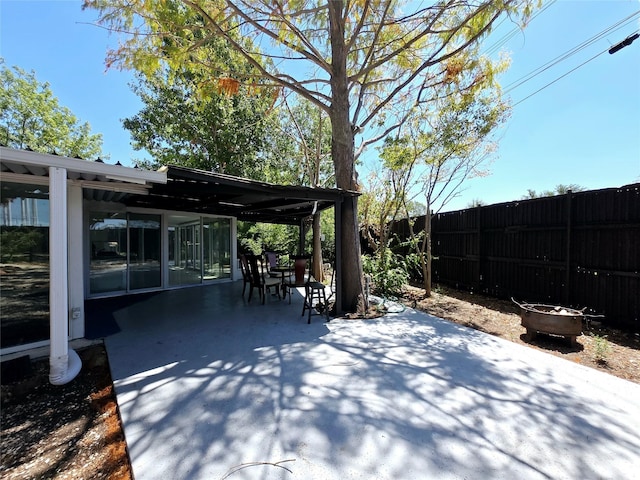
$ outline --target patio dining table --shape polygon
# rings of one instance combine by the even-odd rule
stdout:
[[[293,267],[289,265],[276,265],[278,266],[271,267],[270,270],[271,272],[280,273],[281,275],[281,284],[284,285],[285,279],[287,275],[287,274],[291,275],[294,271]],[[282,295],[283,300],[285,297],[284,289],[282,288],[281,287]]]

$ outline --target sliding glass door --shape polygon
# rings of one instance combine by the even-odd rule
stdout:
[[[231,220],[224,218],[202,218],[198,216],[180,215],[170,215],[169,220],[169,285],[174,286],[196,284],[211,280],[231,277],[231,252],[230,248]]]
[[[129,286],[130,290],[161,287],[161,266],[160,261],[161,245],[160,224],[161,220],[159,215],[129,214],[129,267]]]
[[[204,280],[210,280],[222,278],[229,278],[231,273],[230,230],[230,219],[220,218],[218,219],[205,219],[203,223],[203,247],[204,269]]]
[[[168,261],[167,265],[162,265],[162,215],[118,212],[90,212],[89,238],[91,251],[89,273],[89,295],[95,295],[198,284],[218,279],[231,277],[231,220],[224,218],[209,218],[186,214],[172,214],[166,216],[167,242],[165,254]],[[166,284],[163,285],[163,267],[167,276]]]
[[[90,241],[91,249],[90,272],[90,294],[98,294],[112,292],[127,291],[127,252],[128,248],[127,235],[127,223],[126,214],[111,212],[90,212]]]
[[[199,216],[175,215],[169,217],[169,286],[175,286],[195,284],[201,283],[202,279],[201,264],[201,247],[200,236],[201,224]]]
[[[160,216],[141,214],[109,212],[91,212],[90,217],[90,239],[91,249],[90,272],[90,294],[98,294],[161,287],[161,266],[160,261],[161,243]]]

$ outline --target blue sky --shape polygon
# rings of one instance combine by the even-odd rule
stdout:
[[[515,200],[525,195],[528,189],[539,191],[552,189],[558,184],[577,184],[590,189],[613,187],[640,181],[640,40],[612,55],[605,52],[575,71],[515,106],[508,124],[499,132],[499,150],[491,168],[490,176],[469,181],[463,192],[445,210],[464,208],[475,198],[487,204]],[[107,46],[116,46],[117,36],[91,25],[96,12],[80,10],[81,1],[27,1],[0,0],[0,53],[7,65],[35,71],[39,82],[49,81],[54,95],[82,121],[89,121],[93,132],[103,134],[103,149],[113,163],[131,164],[131,160],[144,155],[131,149],[129,133],[123,129],[121,120],[137,113],[141,105],[127,85],[134,78],[130,72],[105,71],[104,59]],[[534,19],[527,29],[511,38],[502,48],[510,52],[513,64],[500,82],[506,87],[640,10],[640,0],[592,0],[570,1],[558,0]],[[637,14],[631,22],[609,33],[508,93],[514,104],[640,29]],[[513,29],[511,25],[503,25],[498,33],[487,42],[487,48]]]
[[[523,99],[598,54],[608,49],[639,29],[640,23],[637,14],[631,23],[607,34],[583,49],[509,92],[513,105],[512,116],[500,133],[498,157],[491,166],[492,176],[472,180],[461,197],[451,204],[449,209],[464,208],[473,198],[492,203],[519,199],[530,189],[538,191],[551,190],[558,184],[577,184],[590,189],[614,187],[640,181],[640,40],[612,55],[606,52],[527,99]],[[524,33],[516,35],[505,47],[512,58],[511,68],[500,81],[504,88],[558,57],[591,39],[623,19],[640,11],[640,3],[636,0],[614,0],[600,1],[585,0],[581,1],[557,1],[533,20]]]

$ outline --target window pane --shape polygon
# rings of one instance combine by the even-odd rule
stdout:
[[[160,215],[129,214],[129,242],[130,246],[129,257],[129,269],[130,289],[140,289],[157,287],[161,287],[160,250],[161,237],[160,232]]]
[[[33,185],[3,182],[0,197],[0,204],[2,211],[0,218],[0,283],[2,287],[0,298],[1,328],[0,335],[2,348],[45,340],[49,338],[49,199],[48,186]]]
[[[204,253],[204,279],[207,280],[230,277],[230,219],[217,219],[211,220],[207,219],[203,225]]]
[[[169,284],[173,286],[195,284],[201,283],[202,279],[201,271],[200,252],[200,222],[198,216],[186,216],[173,216],[169,217]]]
[[[126,291],[127,257],[127,223],[125,214],[117,213],[91,212],[90,217],[90,235],[91,251],[90,274],[90,293],[92,294],[121,291]]]

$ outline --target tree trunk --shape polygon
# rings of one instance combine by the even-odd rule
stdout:
[[[313,269],[312,276],[318,281],[323,282],[324,278],[321,237],[321,232],[320,213],[314,213],[313,218],[312,232],[313,234],[313,249],[312,247],[313,257],[312,261]]]
[[[355,170],[354,149],[354,134],[350,122],[348,82],[346,65],[347,55],[344,34],[344,18],[343,13],[344,3],[339,1],[328,2],[332,59],[331,82],[332,102],[330,112],[332,135],[332,154],[335,170],[337,188],[349,190],[357,190],[357,175]],[[341,216],[340,237],[336,240],[341,242],[342,255],[341,282],[342,307],[345,311],[355,312],[358,308],[359,298],[366,302],[364,295],[357,211],[357,197],[347,197],[341,204]]]

